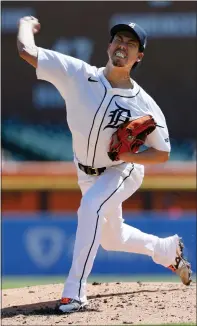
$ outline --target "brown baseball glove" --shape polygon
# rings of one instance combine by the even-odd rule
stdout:
[[[119,156],[121,153],[128,152],[136,153],[139,149],[141,145],[143,145],[145,141],[148,134],[152,133],[155,129],[157,125],[152,116],[148,115],[136,119],[122,124],[121,124],[114,134],[112,136],[109,148],[108,157],[113,161],[117,161],[119,160]]]

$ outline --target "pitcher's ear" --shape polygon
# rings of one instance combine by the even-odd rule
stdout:
[[[138,58],[136,61],[136,62],[140,62],[144,56],[144,53],[139,53]]]

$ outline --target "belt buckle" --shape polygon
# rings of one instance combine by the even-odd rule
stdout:
[[[93,174],[92,175],[98,176],[99,175],[98,170],[99,169],[92,168]]]

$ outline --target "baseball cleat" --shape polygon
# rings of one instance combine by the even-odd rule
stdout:
[[[170,269],[178,275],[179,275],[180,278],[183,284],[189,286],[192,281],[191,276],[192,272],[191,269],[191,265],[184,256],[183,254],[183,250],[184,246],[183,243],[179,237],[179,244],[177,250],[177,255],[175,259],[175,264],[169,266],[168,268]]]
[[[61,311],[63,313],[69,313],[76,312],[83,309],[87,304],[88,303],[83,303],[74,299],[68,298],[62,298],[60,301],[59,307],[59,311]]]

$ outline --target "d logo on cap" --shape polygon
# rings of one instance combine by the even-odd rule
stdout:
[[[128,25],[132,28],[134,28],[136,24],[135,23],[131,23]]]

